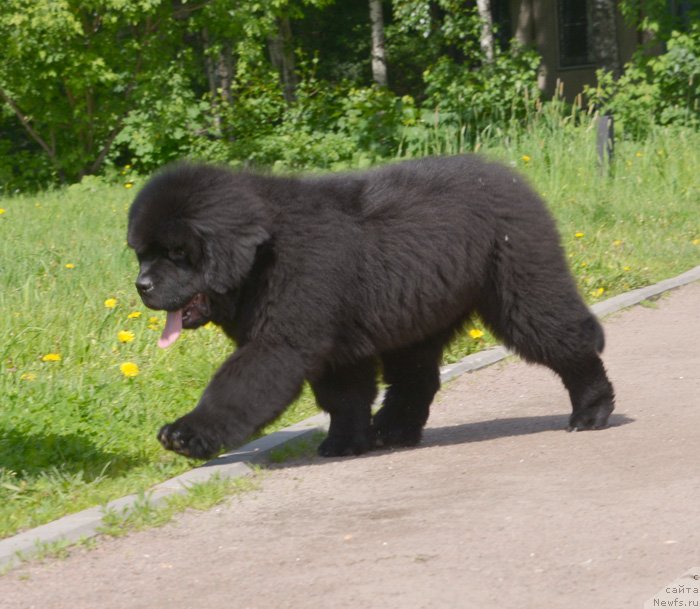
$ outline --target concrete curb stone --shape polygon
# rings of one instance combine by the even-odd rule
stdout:
[[[151,503],[157,505],[173,494],[185,492],[190,485],[208,480],[215,475],[228,478],[248,476],[252,471],[250,464],[267,460],[273,451],[308,438],[319,431],[328,428],[328,415],[318,414],[296,424],[251,442],[233,451],[224,454],[200,466],[154,486],[147,495]],[[8,568],[39,551],[42,545],[61,541],[74,542],[98,535],[105,511],[122,511],[130,509],[138,499],[139,495],[129,495],[100,506],[90,508],[18,534],[0,541],[0,567]],[[599,317],[606,316],[687,284],[700,280],[700,265],[673,278],[619,295],[593,305],[591,309]],[[513,354],[503,347],[498,346],[468,356],[456,363],[441,368],[441,381],[445,382],[467,372],[472,372],[500,361]]]

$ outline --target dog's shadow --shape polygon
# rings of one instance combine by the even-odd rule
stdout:
[[[551,431],[565,433],[570,415],[545,415],[534,416],[503,418],[472,422],[449,426],[437,427],[429,427],[424,430],[422,441],[417,446],[405,448],[379,448],[357,457],[362,459],[380,457],[396,451],[421,450],[429,448],[480,442],[486,442],[503,438],[535,434]],[[283,461],[265,460],[266,464],[273,468],[294,467],[304,465],[321,465],[325,463],[344,460],[350,457],[322,458],[315,455],[315,447],[323,436],[320,432],[311,440],[307,439],[300,442],[298,452],[290,449],[290,458]],[[623,414],[612,414],[607,428],[593,432],[571,432],[574,433],[604,433],[635,421]]]
[[[562,431],[567,430],[569,415],[544,415],[535,416],[503,418],[472,422],[452,426],[429,428],[425,428],[422,443],[415,448],[421,448],[487,441],[503,438],[534,434],[549,431]],[[607,428],[598,431],[604,431],[630,423],[635,420],[621,414],[612,414]]]

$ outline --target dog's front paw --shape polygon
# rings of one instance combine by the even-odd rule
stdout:
[[[221,443],[204,430],[196,425],[181,418],[173,423],[164,425],[158,433],[158,439],[164,448],[190,458],[199,459],[207,459],[216,455],[222,448]]]

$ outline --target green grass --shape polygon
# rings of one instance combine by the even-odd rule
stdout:
[[[189,510],[204,511],[222,503],[233,496],[257,490],[264,472],[259,468],[254,468],[252,474],[244,477],[228,478],[215,475],[206,481],[190,485],[184,492],[171,495],[159,503],[154,503],[148,493],[141,492],[133,504],[120,510],[111,509],[105,510],[99,530],[99,534],[114,537],[119,537],[135,531],[162,526],[169,522],[177,515]],[[77,547],[84,549],[94,549],[99,541],[94,537],[83,537],[77,541],[63,540],[52,542],[37,542],[31,551],[18,552],[14,561],[0,568],[0,576],[14,568],[18,563],[51,559],[64,559]]]
[[[63,539],[58,541],[48,542],[37,541],[31,550],[17,552],[13,561],[5,563],[0,569],[0,576],[4,575],[19,565],[26,562],[39,562],[56,559],[64,559],[70,556],[71,552],[77,548],[85,550],[91,550],[97,547],[97,539],[94,537],[83,537],[76,541]],[[32,577],[27,573],[20,575],[20,579],[29,579]]]
[[[154,504],[147,493],[140,493],[134,504],[120,511],[112,510],[105,511],[100,533],[112,536],[121,536],[133,531],[164,525],[171,521],[174,516],[187,510],[203,511],[221,503],[233,495],[249,492],[258,488],[262,474],[260,469],[250,476],[231,478],[226,478],[216,475],[206,481],[189,486],[186,492],[169,496],[160,504]]]
[[[210,376],[232,347],[218,329],[206,328],[186,334],[165,352],[155,346],[164,318],[145,309],[132,288],[137,265],[125,242],[126,209],[135,191],[91,179],[80,185],[35,196],[19,196],[0,200],[0,307],[0,537],[127,494],[144,492],[155,483],[190,468],[193,463],[162,450],[154,437],[159,425],[191,410]],[[660,129],[645,143],[620,142],[611,177],[601,177],[596,163],[593,124],[586,118],[542,114],[527,131],[494,132],[478,139],[479,151],[519,168],[551,204],[582,292],[590,302],[671,276],[700,264],[698,237],[700,133]],[[450,131],[437,130],[410,153],[459,152],[459,142]],[[487,332],[477,340],[464,333],[446,353],[445,361],[453,361],[493,341]],[[316,412],[308,389],[274,426],[282,427]],[[123,376],[119,365],[134,362],[140,371],[133,379]],[[119,332],[133,332],[133,341],[119,342]],[[42,361],[47,354],[58,354],[61,361]],[[114,308],[104,306],[107,299],[116,299]]]
[[[319,431],[313,433],[308,437],[298,440],[288,442],[280,447],[271,451],[267,459],[269,463],[278,465],[292,461],[315,456],[317,447],[325,437],[326,433]]]

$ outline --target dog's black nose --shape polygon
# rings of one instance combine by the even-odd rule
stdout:
[[[139,293],[144,294],[150,292],[154,287],[153,282],[149,278],[145,277],[138,277],[135,283],[136,288]]]

